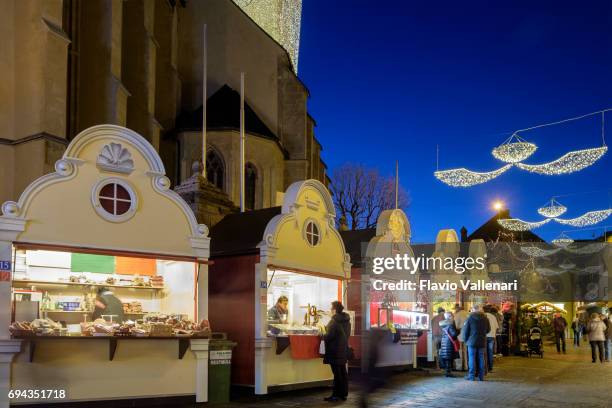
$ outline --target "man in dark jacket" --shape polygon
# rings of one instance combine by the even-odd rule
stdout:
[[[490,329],[490,324],[488,319],[481,309],[480,305],[474,305],[471,310],[472,311],[465,323],[463,327],[463,335],[464,341],[468,348],[468,374],[465,378],[469,380],[475,380],[476,372],[476,364],[478,364],[478,377],[480,381],[484,381],[485,362],[484,361],[487,342],[486,336]]]
[[[562,351],[564,355],[566,352],[565,331],[567,326],[567,321],[561,315],[561,313],[556,313],[553,319],[552,324],[555,336],[556,347],[558,354]]]
[[[334,377],[332,395],[324,400],[332,402],[340,400],[346,400],[348,393],[348,377],[347,366],[349,345],[348,340],[351,330],[350,318],[348,314],[343,311],[344,307],[340,301],[334,301],[331,305],[332,318],[327,327],[323,340],[325,344],[324,364],[329,364],[332,370]]]

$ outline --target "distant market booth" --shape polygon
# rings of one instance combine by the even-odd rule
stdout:
[[[362,364],[366,364],[366,354],[374,342],[368,339],[369,334],[373,339],[375,333],[378,358],[375,365],[380,367],[403,366],[417,366],[417,346],[418,338],[430,329],[430,320],[423,303],[419,303],[419,291],[389,290],[380,290],[373,281],[396,283],[409,278],[417,283],[419,274],[410,275],[405,271],[389,271],[379,275],[372,272],[372,259],[377,258],[392,258],[396,255],[414,257],[410,242],[411,233],[409,220],[401,209],[384,210],[380,215],[375,228],[340,232],[353,261],[351,280],[348,287],[348,308],[355,311],[356,317],[355,337],[351,339],[352,343]]]
[[[292,183],[285,193],[282,206],[228,215],[211,230],[211,257],[213,263],[210,268],[210,320],[215,330],[226,332],[237,342],[232,361],[232,380],[235,384],[254,388],[256,395],[280,390],[316,386],[330,383],[332,376],[331,369],[319,358],[320,336],[329,320],[331,301],[344,300],[347,281],[350,277],[350,263],[341,238],[335,226],[335,210],[330,194],[323,184],[314,179]],[[279,300],[288,306],[276,306]]]
[[[154,148],[141,136],[130,130],[115,125],[99,125],[83,131],[72,140],[63,156],[55,165],[55,172],[41,177],[25,189],[18,202],[4,202],[0,219],[0,302],[0,407],[9,407],[8,389],[58,390],[61,394],[47,396],[55,402],[194,395],[198,401],[207,401],[209,328],[206,321],[208,312],[207,285],[209,246],[208,227],[198,223],[188,205],[172,190],[161,160]],[[34,402],[14,394],[11,403]]]

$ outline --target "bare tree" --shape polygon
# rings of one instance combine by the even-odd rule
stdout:
[[[358,164],[347,163],[333,171],[331,187],[335,205],[339,214],[338,223],[344,218],[348,227],[352,230],[375,227],[378,217],[383,210],[395,208],[395,180],[391,177],[385,177],[379,174],[378,170]],[[409,203],[408,195],[405,190],[399,187],[398,208],[406,208]]]

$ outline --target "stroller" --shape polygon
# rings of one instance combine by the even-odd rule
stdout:
[[[535,326],[530,329],[528,338],[527,343],[527,354],[529,358],[533,354],[539,355],[543,359],[543,351],[542,332],[540,327]]]

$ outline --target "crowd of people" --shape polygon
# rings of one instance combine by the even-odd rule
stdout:
[[[503,316],[495,306],[491,305],[473,305],[470,314],[457,304],[453,312],[438,308],[438,315],[432,319],[432,331],[434,343],[438,352],[438,359],[440,367],[445,370],[446,377],[453,377],[452,371],[457,360],[461,362],[461,369],[465,368],[465,364],[467,360],[467,372],[466,379],[483,381],[486,373],[493,371],[495,354],[499,349],[502,324],[504,320]]]
[[[447,377],[453,377],[452,371],[456,368],[462,370],[467,369],[466,379],[483,381],[487,373],[493,371],[495,354],[500,352],[500,340],[504,319],[502,313],[493,305],[473,305],[469,313],[457,304],[454,309],[454,313],[438,307],[437,314],[432,320],[432,330],[433,340],[436,347],[439,365]],[[591,347],[592,362],[610,362],[612,358],[612,311],[609,315],[598,313],[592,313],[586,322],[577,317],[571,323],[574,347],[580,347],[580,341],[586,336]],[[568,321],[559,313],[555,313],[551,321],[552,333],[557,353],[566,355],[566,335],[568,327]],[[535,319],[529,333],[535,328],[539,328],[539,320]]]

